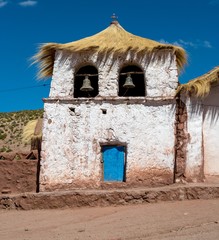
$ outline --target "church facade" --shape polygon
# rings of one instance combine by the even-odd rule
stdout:
[[[93,36],[66,44],[45,44],[36,57],[41,64],[41,76],[46,77],[52,76],[51,88],[49,97],[44,100],[44,114],[42,148],[41,154],[40,191],[80,188],[101,188],[143,186],[155,186],[168,184],[188,179],[192,181],[202,181],[204,177],[203,166],[203,144],[199,141],[203,131],[197,127],[203,125],[201,113],[191,108],[191,99],[185,94],[190,91],[184,86],[179,89],[178,74],[186,61],[185,51],[180,47],[157,42],[136,36],[124,30],[117,21],[113,21],[108,28]],[[206,173],[213,173],[211,167],[206,167]],[[205,122],[205,128],[209,130],[210,126]],[[180,90],[176,97],[176,89]]]

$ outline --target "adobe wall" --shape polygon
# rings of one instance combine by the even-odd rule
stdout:
[[[188,119],[187,112],[187,108],[185,103],[180,98],[176,98],[176,113],[175,132],[175,136],[176,140],[175,147],[175,182],[184,182],[186,179],[186,173],[185,175],[186,168],[187,152],[186,154],[187,148],[188,139],[187,128],[187,117]]]
[[[126,64],[135,64],[143,70],[145,74],[146,96],[149,97],[171,97],[175,96],[175,91],[178,86],[178,69],[176,63],[176,59],[174,54],[167,51],[159,59],[152,55],[150,56],[147,55],[143,57],[137,54],[129,52],[122,55],[112,55],[107,56],[89,52],[85,54],[68,54],[62,51],[56,51],[56,59],[54,63],[53,74],[49,98],[60,98],[71,99],[74,94],[74,75],[80,67],[86,64],[94,65],[98,70],[99,96],[106,97],[114,97],[118,96],[118,82],[120,69]]]
[[[219,103],[218,98],[219,84],[214,84],[211,88],[210,94],[203,99],[188,97],[185,99],[188,115],[188,122],[187,126],[188,138],[187,149],[186,156],[187,154],[186,167],[186,176],[187,180],[195,182],[199,181],[203,181],[205,177],[208,177],[208,175],[219,175],[219,143],[218,139],[219,133]]]
[[[142,56],[129,52],[123,55],[111,54],[107,56],[89,52],[85,54],[68,54],[58,50],[55,61],[49,99],[45,99],[44,112],[45,110],[43,133],[41,169],[41,191],[60,188],[85,187],[106,187],[107,184],[102,185],[102,165],[101,144],[123,144],[127,147],[126,160],[126,181],[125,186],[142,185],[153,185],[168,184],[173,182],[174,157],[175,153],[174,147],[175,141],[174,129],[175,117],[175,90],[178,85],[178,72],[174,54],[167,51],[157,57],[152,55],[148,56]],[[120,69],[127,64],[133,64],[139,66],[145,74],[145,87],[146,97],[118,97],[118,82]],[[93,99],[83,98],[74,98],[74,73],[85,64],[94,65],[98,70],[99,95]]]
[[[204,112],[203,121],[203,135],[204,155],[204,171],[205,175],[219,175],[219,101],[218,96],[219,88],[219,84],[212,86],[210,93],[203,101]]]
[[[123,144],[127,146],[126,161],[126,182],[123,186],[145,185],[150,186],[173,183],[173,175],[175,147],[174,149],[175,139],[174,131],[175,123],[175,104],[174,100],[164,100],[156,101],[143,98],[128,98],[125,100],[118,99],[111,100],[71,100],[60,100],[57,102],[47,99],[44,108],[45,113],[44,118],[43,139],[41,157],[41,191],[61,188],[94,187],[101,187],[102,179],[102,165],[101,144]],[[106,109],[106,114],[103,114],[102,109]]]
[[[37,164],[37,160],[0,160],[0,194],[17,193],[32,192],[36,192],[36,180]]]
[[[203,181],[204,177],[203,168],[204,164],[203,151],[203,109],[202,105],[201,100],[193,98],[187,97],[188,98],[182,100],[186,103],[187,113],[187,135],[186,158],[186,163],[185,176],[187,181],[197,182],[202,181]]]

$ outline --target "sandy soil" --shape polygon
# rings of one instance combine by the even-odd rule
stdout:
[[[112,240],[131,240],[135,239],[142,240],[148,239],[152,240],[161,239],[194,240],[192,239],[205,240],[219,240],[219,200],[192,200],[194,201],[171,202],[165,202],[153,204],[148,204],[129,206],[85,208],[56,210],[6,211],[0,210],[0,240],[42,240],[84,240],[89,239]]]

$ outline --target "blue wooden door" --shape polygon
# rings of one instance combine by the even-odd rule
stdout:
[[[103,167],[104,181],[124,181],[124,175],[125,157],[125,147],[123,146],[103,146]]]

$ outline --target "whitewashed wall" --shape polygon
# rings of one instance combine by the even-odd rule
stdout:
[[[187,129],[188,139],[186,157],[186,179],[194,182],[197,182],[203,179],[203,140],[202,136],[203,132],[203,111],[202,102],[196,99],[191,98],[187,98],[186,100],[187,114],[188,118],[187,119]]]
[[[178,76],[175,58],[171,53],[166,55],[166,61],[150,61],[147,57],[143,58],[129,52],[123,56],[99,56],[95,54],[75,54],[69,55],[60,51],[58,51],[56,57],[49,99],[45,100],[45,111],[43,133],[41,169],[41,191],[52,189],[72,187],[99,187],[102,177],[101,144],[120,143],[127,146],[126,162],[126,180],[131,183],[162,184],[173,183],[174,155],[175,137],[174,133],[175,115],[175,103],[173,99],[178,83]],[[119,71],[126,63],[135,64],[144,70],[147,97],[127,98],[122,99],[118,97],[118,81]],[[74,83],[74,74],[84,64],[92,64],[97,67],[99,75],[99,95],[94,100],[82,99],[73,99]],[[101,109],[106,109],[107,113],[103,114]],[[173,100],[165,100],[168,98]]]
[[[209,175],[219,175],[219,100],[218,95],[219,89],[219,85],[213,85],[209,95],[203,99],[187,98],[186,104],[187,108],[188,116],[187,124],[188,138],[187,148],[186,175],[187,179],[196,182],[202,180]]]
[[[147,97],[166,97],[175,96],[175,91],[178,86],[178,72],[174,54],[166,53],[165,62],[163,59],[159,60],[155,59],[152,61],[147,56],[143,57],[140,57],[136,54],[127,53],[121,56],[113,56],[113,53],[109,56],[93,54],[95,53],[79,54],[75,53],[70,55],[59,50],[56,54],[56,59],[54,65],[52,82],[51,83],[50,97],[72,98],[74,89],[74,75],[79,68],[87,64],[92,64],[98,69],[99,77],[99,96],[118,96],[118,82],[120,69],[126,64],[135,64],[141,68],[145,73],[145,77],[146,93]]]
[[[210,94],[203,100],[204,110],[204,119],[203,132],[204,154],[204,171],[205,175],[219,175],[219,99],[218,95],[219,91],[219,84],[217,85],[212,87],[211,90]]]
[[[101,157],[101,144],[120,143],[125,143],[127,146],[127,168],[126,172],[127,182],[133,181],[139,178],[139,181],[152,181],[153,176],[156,180],[152,183],[163,183],[158,178],[164,178],[163,181],[169,183],[173,182],[174,154],[174,144],[175,142],[174,129],[175,110],[173,105],[169,103],[149,104],[145,103],[135,104],[115,104],[108,102],[94,102],[92,101],[87,103],[83,102],[74,104],[64,103],[45,103],[45,114],[43,136],[41,178],[42,189],[44,184],[50,185],[69,183],[67,184],[82,185],[99,185],[101,180],[102,172]],[[102,114],[102,109],[107,109],[107,114]],[[75,113],[68,108],[75,108]],[[142,180],[141,174],[145,174]]]

